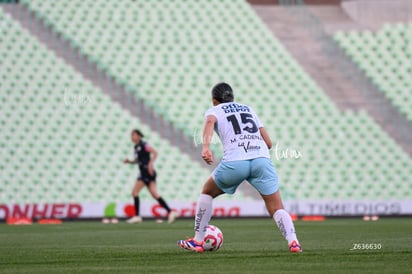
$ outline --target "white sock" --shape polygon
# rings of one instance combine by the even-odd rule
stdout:
[[[293,222],[289,214],[286,210],[282,209],[278,209],[273,216],[273,218],[277,225],[284,238],[288,241],[288,245],[289,244],[293,241],[297,241],[298,242]]]
[[[212,212],[212,203],[213,199],[210,195],[204,194],[200,194],[197,205],[196,213],[195,218],[195,228],[194,226],[195,234],[195,238],[194,236],[195,241],[200,242],[204,239],[207,227],[211,218]]]

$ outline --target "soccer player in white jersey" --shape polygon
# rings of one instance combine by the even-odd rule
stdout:
[[[265,203],[267,210],[277,225],[283,236],[288,241],[289,251],[294,252],[301,252],[302,250],[296,235],[294,225],[290,216],[283,206],[278,187],[278,179],[277,174],[269,155],[269,150],[272,146],[271,140],[255,112],[250,106],[234,102],[234,97],[232,89],[227,83],[219,83],[212,88],[212,101],[213,105],[205,114],[205,123],[203,131],[203,146],[201,154],[204,161],[209,165],[213,163],[212,153],[210,149],[210,143],[214,129],[218,135],[223,145],[224,154],[222,160],[206,181],[198,200],[195,219],[195,237],[177,242],[179,247],[197,252],[204,252],[203,239],[212,214],[212,202],[214,198],[224,193],[233,194],[241,183],[246,180],[259,192]]]

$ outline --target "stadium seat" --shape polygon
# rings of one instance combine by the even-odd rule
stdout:
[[[412,32],[412,26],[408,24],[400,24],[387,24],[375,33],[368,31],[364,31],[358,32],[354,31],[346,32],[337,32],[334,36],[335,41],[344,49],[346,53],[384,94],[393,104],[397,108],[412,122],[412,102],[409,98],[412,91],[410,83],[410,77],[412,69],[411,64],[412,60],[410,46],[410,39]]]
[[[2,175],[1,203],[108,201],[130,202],[129,194],[137,174],[137,167],[126,166],[122,164],[122,159],[132,156],[132,145],[130,141],[130,130],[137,126],[148,136],[148,141],[161,152],[157,164],[159,168],[159,191],[166,199],[195,200],[204,182],[198,179],[208,177],[209,171],[183,154],[167,140],[150,131],[148,126],[135,117],[131,117],[120,105],[114,102],[46,48],[0,9],[0,19],[6,21],[10,28],[2,30],[2,44],[0,51],[4,66],[10,68],[0,72],[2,87],[0,92],[1,112],[0,122],[1,126],[0,141],[4,159],[0,167]],[[91,99],[87,102],[69,96],[82,95]],[[185,192],[180,191],[181,184],[192,186]],[[11,50],[16,45],[25,45],[24,50]],[[148,192],[142,192],[142,198],[148,198]],[[183,172],[190,166],[191,172]],[[176,170],[182,171],[177,174]]]
[[[216,82],[227,81],[233,85],[237,101],[249,103],[254,107],[272,137],[275,147],[271,150],[272,158],[281,178],[281,189],[288,199],[384,199],[391,195],[400,195],[392,198],[406,198],[410,184],[408,178],[412,178],[412,161],[365,112],[340,112],[322,90],[299,65],[256,15],[246,1],[204,1],[190,0],[182,2],[164,0],[152,1],[118,1],[96,0],[92,2],[77,0],[61,0],[57,6],[54,0],[20,0],[57,33],[79,50],[84,57],[91,61],[153,109],[190,137],[201,131],[204,111],[211,106],[210,89]],[[90,139],[98,132],[106,132],[108,138],[102,138],[96,147],[82,146],[87,155],[94,155],[98,159],[103,159],[98,169],[109,161],[104,159],[122,158],[131,145],[127,143],[128,131],[121,137],[113,132],[124,132],[138,123],[138,119],[132,118],[96,88],[90,87],[91,94],[97,98],[105,98],[98,106],[109,116],[119,114],[124,123],[109,123],[117,128],[109,129],[106,121],[78,121],[77,117],[86,113],[87,117],[94,116],[80,106],[76,109],[67,108],[68,113],[63,116],[71,115],[77,127],[75,132],[65,131],[69,139]],[[150,133],[149,138],[167,157],[159,160],[164,178],[183,183],[187,190],[195,192],[200,189],[197,180],[210,173],[198,164],[195,172],[187,172],[186,162],[193,162],[154,133]],[[335,35],[348,47],[347,51],[360,63],[368,65],[362,56],[369,56],[369,50],[356,49],[364,43],[373,48],[374,34],[366,33],[361,37],[352,32],[348,35],[343,33]],[[73,75],[71,80],[60,79],[50,83],[35,75],[34,86],[40,90],[54,90],[63,83],[80,81],[87,91],[90,85],[62,64],[60,75]],[[184,200],[197,197],[170,186],[165,182],[158,185],[173,197]],[[118,192],[124,181],[131,182],[136,171],[130,169],[121,173],[114,173]],[[394,161],[387,154],[395,155],[403,169],[385,169]],[[382,189],[388,178],[395,183],[405,186],[403,191],[397,192],[393,184]],[[109,140],[117,140],[109,145],[120,150],[99,150]],[[56,58],[50,58],[47,49],[39,60],[52,59],[54,63],[61,64]],[[302,157],[294,160],[290,153],[294,150],[302,150]],[[99,182],[96,174],[92,173],[87,176],[96,186]],[[12,81],[6,90],[16,90],[16,85],[22,83]],[[214,150],[216,157],[221,155],[220,144],[215,144]],[[228,9],[234,12],[222,22],[220,14],[226,14]],[[74,155],[66,156],[65,161],[85,154],[76,151]],[[56,94],[46,93],[51,105]],[[118,199],[127,199],[127,193],[117,193]],[[119,162],[112,170],[126,170]],[[47,109],[42,101],[36,102],[36,107]],[[90,169],[94,169],[94,160],[85,163]],[[13,58],[8,57],[9,67],[13,70]],[[53,136],[54,132],[49,132],[44,136]],[[5,97],[7,103],[14,99]],[[57,131],[60,126],[52,125]],[[25,44],[38,44],[33,41]]]

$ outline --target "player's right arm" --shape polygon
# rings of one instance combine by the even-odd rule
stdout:
[[[126,164],[136,164],[137,162],[136,158],[135,160],[124,159],[126,160],[122,161]]]
[[[266,144],[269,150],[270,149],[272,148],[272,142],[265,128],[264,127],[260,127],[259,129],[260,133]]]
[[[205,122],[203,133],[203,144],[202,151],[201,155],[203,160],[209,165],[213,163],[213,157],[212,153],[210,149],[210,145],[212,138],[213,134],[214,126],[217,120],[215,116],[213,115],[207,115]]]

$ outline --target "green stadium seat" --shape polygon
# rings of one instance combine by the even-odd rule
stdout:
[[[143,1],[144,0],[111,2],[106,0],[82,1],[81,0],[61,0],[58,5],[53,0],[20,0],[80,51],[81,54],[189,136],[201,130],[204,112],[210,105],[210,87],[219,80],[232,83],[236,91],[236,101],[252,103],[272,137],[274,144],[279,143],[283,149],[301,147],[304,153],[301,159],[277,160],[274,149],[270,152],[281,177],[281,188],[287,199],[381,199],[388,197],[401,199],[410,191],[405,190],[398,193],[393,185],[383,188],[381,186],[389,181],[410,187],[412,160],[388,137],[365,112],[340,112],[320,88],[291,56],[255,14],[246,1],[195,1],[173,2],[167,0]],[[97,185],[101,183],[91,170],[106,168],[111,159],[129,153],[128,132],[133,125],[142,123],[138,119],[131,117],[117,105],[44,49],[41,51],[44,56],[35,56],[43,62],[51,60],[54,64],[45,65],[46,69],[59,65],[60,73],[42,71],[40,76],[33,74],[35,80],[33,85],[38,90],[49,90],[45,97],[50,101],[45,104],[41,99],[32,105],[45,109],[62,105],[61,95],[58,99],[53,92],[60,85],[75,82],[90,91],[90,95],[105,99],[99,103],[99,115],[94,114],[79,106],[76,111],[68,106],[64,121],[52,127],[60,132],[63,125],[65,130],[60,136],[83,145],[64,160],[87,156],[81,176],[91,181],[87,185]],[[169,198],[187,200],[187,196],[195,199],[202,183],[197,178],[206,178],[210,171],[199,165],[188,170],[187,163],[194,162],[155,133],[151,133],[149,139],[162,151],[158,166],[162,168],[161,177],[158,178],[163,181],[159,185]],[[394,53],[395,62],[391,63],[387,57],[393,54],[375,45],[375,33],[367,32],[359,36],[357,32],[339,33],[334,36],[337,42],[345,46],[346,52],[372,77],[378,74],[370,60],[375,60],[373,53],[377,50],[387,64],[388,72],[402,60],[402,54]],[[113,190],[115,194],[105,196],[97,192],[90,200],[113,199],[127,200],[129,195],[122,186],[135,178],[131,174],[137,172],[115,163],[106,175],[108,178],[104,186]],[[387,157],[389,148],[402,167],[402,176],[398,176],[399,170],[384,168],[396,160]],[[97,141],[86,145],[84,139],[93,138],[95,131],[108,133]],[[70,79],[56,79],[50,83],[43,81],[43,77],[51,73],[54,77],[69,75]],[[27,51],[34,56],[43,47],[31,39],[26,50],[36,46],[37,50]],[[399,37],[406,37],[404,34],[393,37],[382,34],[379,39],[392,43],[392,39],[402,41]],[[215,17],[227,10],[234,11],[223,23]],[[46,116],[44,136],[54,136]],[[392,89],[400,76],[393,77],[384,72]],[[159,178],[174,178],[186,187],[180,187]],[[8,90],[16,90],[21,81],[7,83]],[[26,54],[23,59],[30,63],[18,67],[36,67]],[[23,30],[19,36],[9,35],[8,40],[28,36]],[[221,145],[214,146],[215,157],[221,155]],[[111,140],[108,150],[101,150],[101,145]],[[58,166],[54,167],[56,179],[61,176]],[[15,58],[6,59],[11,70]],[[105,120],[118,114],[120,116],[109,123]],[[81,189],[87,199],[89,189]],[[94,119],[100,115],[107,113],[104,119]],[[411,85],[396,85],[397,90]],[[408,100],[399,100],[399,107]],[[14,117],[10,127],[20,116]],[[32,110],[34,116],[41,110]],[[75,118],[85,116],[80,122]],[[240,193],[240,199],[248,199]],[[12,98],[4,97],[8,103]],[[110,182],[116,181],[111,189]],[[401,81],[407,74],[401,74]],[[123,136],[114,133],[125,132]],[[405,105],[406,113],[411,113]],[[147,126],[143,131],[150,132]],[[58,154],[59,146],[54,148]],[[122,21],[116,17],[122,15]],[[59,164],[62,167],[66,161]]]
[[[165,166],[160,173],[163,178],[175,178],[175,170],[185,170],[188,162],[194,172],[188,173],[182,172],[178,178],[181,183],[186,182],[194,187],[184,194],[177,189],[166,192],[168,185],[176,184],[162,179],[158,190],[168,199],[172,197],[179,200],[196,199],[203,183],[197,179],[208,176],[209,171],[192,161],[185,155],[181,153],[166,140],[154,133],[150,133],[149,128],[136,117],[132,117],[118,105],[83,78],[32,37],[0,9],[0,18],[7,21],[11,28],[3,32],[4,46],[0,47],[0,55],[5,56],[4,61],[12,65],[12,78],[7,70],[1,70],[0,77],[7,80],[0,92],[0,97],[3,114],[0,119],[2,130],[0,137],[0,144],[9,160],[0,167],[7,171],[8,176],[2,176],[2,190],[5,194],[1,196],[3,203],[94,201],[129,201],[129,193],[138,169],[125,166],[121,162],[124,157],[131,154],[132,146],[129,142],[129,131],[137,124],[149,137],[149,142],[153,143],[162,152],[157,164]],[[77,102],[65,102],[66,92],[87,94],[92,99],[88,105]],[[27,80],[31,89],[24,89],[24,96],[21,96],[20,87]],[[23,51],[12,50],[12,43],[25,45]],[[146,191],[141,197],[149,196]],[[27,155],[32,159],[27,162]],[[166,163],[173,162],[172,166]]]
[[[352,31],[347,33],[337,32],[334,36],[335,41],[344,49],[347,54],[385,95],[393,104],[397,108],[411,121],[412,111],[412,102],[404,98],[409,98],[412,91],[410,83],[410,77],[411,69],[410,65],[412,61],[410,47],[410,35],[412,32],[412,27],[407,24],[387,24],[375,33],[367,31],[359,32]]]

